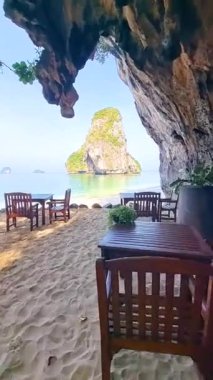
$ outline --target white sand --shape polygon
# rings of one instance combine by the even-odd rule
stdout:
[[[107,210],[82,210],[74,213],[71,221],[67,223],[57,222],[30,232],[28,223],[24,221],[18,221],[18,228],[6,233],[5,228],[4,215],[0,215],[0,379],[11,380],[101,380],[99,324],[97,301],[95,273],[95,259],[101,254],[96,245],[107,229]],[[116,355],[112,364],[113,380],[199,380],[195,366],[189,358],[122,351]],[[80,319],[84,316],[88,317],[84,322]]]

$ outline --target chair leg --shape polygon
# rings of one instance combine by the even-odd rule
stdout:
[[[51,225],[52,223],[52,213],[50,209],[49,210],[49,221]]]
[[[110,376],[111,358],[109,353],[108,351],[102,348],[101,356],[102,374],[102,380],[110,380],[111,376]]]
[[[68,208],[68,219],[70,219],[70,208]]]
[[[30,220],[30,229],[32,232],[33,228],[33,217],[31,217]]]
[[[39,219],[38,214],[37,212],[36,219],[36,227],[39,227]]]
[[[10,229],[9,219],[7,216],[6,223],[6,227],[8,233]]]
[[[203,377],[203,380],[212,380],[213,378],[213,372],[212,357],[208,357],[208,354],[206,359],[202,358],[202,354],[201,357],[199,360],[193,360],[198,363],[197,364],[197,365]]]
[[[66,211],[65,209],[63,212],[64,222],[67,222]]]
[[[17,225],[16,224],[16,218],[14,216],[13,220],[13,224],[16,228]]]

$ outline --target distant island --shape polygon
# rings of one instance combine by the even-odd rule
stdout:
[[[0,172],[0,174],[11,174],[12,171],[10,167],[3,167]]]
[[[43,174],[46,172],[44,171],[39,169],[35,169],[33,172],[34,173],[39,174]]]
[[[68,173],[82,173],[105,174],[137,174],[141,172],[141,167],[138,161],[133,158],[127,151],[127,143],[122,124],[122,118],[120,112],[115,108],[105,108],[95,113],[93,117],[91,127],[84,143],[81,148],[69,156],[65,164]]]

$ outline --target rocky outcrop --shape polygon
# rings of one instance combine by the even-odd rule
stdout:
[[[0,170],[0,174],[11,174],[12,171],[10,167],[4,167]]]
[[[14,22],[25,29],[35,44],[44,48],[37,70],[37,76],[43,87],[43,92],[48,102],[60,105],[62,116],[70,117],[74,115],[73,106],[79,96],[73,86],[78,71],[83,68],[87,60],[93,57],[99,37],[103,36],[114,45],[114,53],[117,59],[120,75],[132,91],[138,113],[145,128],[158,145],[160,150],[160,170],[163,189],[168,191],[168,184],[177,177],[179,169],[191,168],[199,162],[211,163],[213,156],[213,11],[212,0],[83,0],[77,2],[73,0],[5,0],[5,12]]]
[[[46,172],[40,169],[36,169],[32,172],[35,174],[43,174]]]
[[[127,145],[122,123],[120,112],[114,108],[106,108],[95,113],[92,120],[92,124],[85,142],[79,150],[70,155],[66,163],[66,168],[69,173],[83,173],[106,174],[115,174],[140,173],[141,169],[140,165],[127,151]]]

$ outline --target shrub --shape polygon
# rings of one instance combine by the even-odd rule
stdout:
[[[136,213],[135,210],[129,207],[125,206],[120,206],[113,208],[109,213],[109,218],[110,224],[114,224],[112,223],[119,224],[123,224],[123,225],[127,224],[131,224],[135,221],[136,217]]]
[[[179,178],[175,181],[170,184],[170,187],[174,189],[176,194],[179,193],[180,187],[183,185],[197,186],[201,187],[206,186],[212,186],[213,184],[213,166],[211,166],[203,164],[199,164],[190,172],[186,172],[187,178],[183,179]]]

